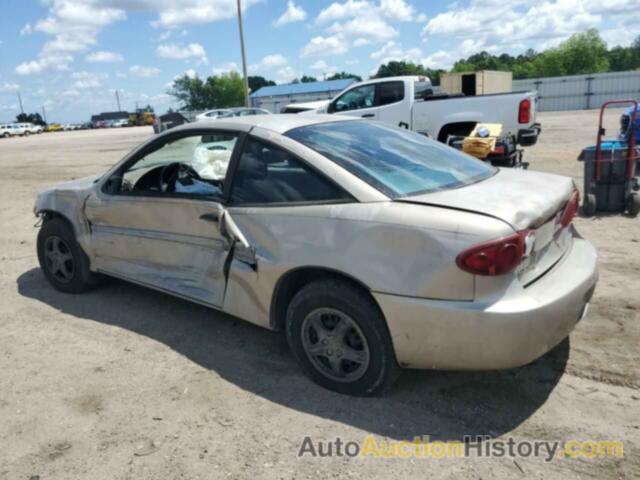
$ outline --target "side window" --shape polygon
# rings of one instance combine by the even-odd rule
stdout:
[[[284,150],[253,139],[249,139],[239,161],[238,168],[234,175],[231,197],[232,204],[260,204],[345,201],[352,198],[318,173]]]
[[[365,85],[354,88],[346,92],[336,100],[334,107],[335,111],[339,112],[360,109],[373,107],[375,99],[375,84]]]
[[[128,166],[125,170],[111,178],[106,186],[107,193],[119,193],[188,194],[223,198],[223,184],[238,135],[234,133],[213,133],[205,135],[200,134],[171,140]]]
[[[378,104],[380,106],[394,103],[402,101],[404,98],[404,82],[398,81],[393,82],[386,82],[378,84]]]

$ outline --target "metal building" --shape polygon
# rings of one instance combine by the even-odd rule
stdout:
[[[599,108],[606,100],[621,99],[635,99],[640,100],[640,70],[634,71],[554,77],[513,80],[513,91],[537,90],[538,94],[538,111],[551,111],[592,109]]]
[[[274,113],[278,113],[288,104],[330,99],[350,85],[355,81],[352,79],[344,79],[342,80],[336,80],[307,83],[303,83],[280,85],[263,87],[254,92],[250,95],[252,106],[266,109]]]

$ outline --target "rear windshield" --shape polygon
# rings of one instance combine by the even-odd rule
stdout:
[[[460,187],[492,176],[496,170],[488,164],[419,134],[399,128],[389,127],[376,122],[360,121],[345,121],[299,127],[284,134],[328,158],[391,198],[401,197],[440,190]]]

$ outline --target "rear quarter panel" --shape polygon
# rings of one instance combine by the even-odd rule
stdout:
[[[319,267],[340,272],[357,280],[373,291],[411,297],[471,301],[474,295],[474,276],[460,270],[455,263],[455,257],[462,250],[476,243],[501,236],[512,231],[508,225],[498,220],[470,213],[421,205],[381,202],[332,205],[244,208],[230,208],[231,215],[256,251],[258,266],[256,270],[237,260],[233,260],[230,270],[224,308],[228,312],[264,326],[269,326],[269,313],[274,290],[279,280],[290,271],[304,267]]]

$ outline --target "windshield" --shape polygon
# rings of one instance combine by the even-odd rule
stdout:
[[[463,186],[492,176],[496,170],[488,164],[428,138],[423,135],[406,130],[366,121],[349,121],[328,123],[299,127],[284,134],[323,155],[382,192],[392,198],[401,197]]]

